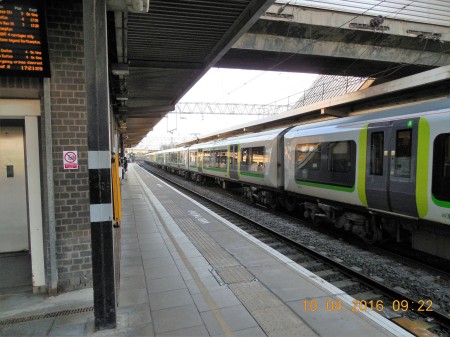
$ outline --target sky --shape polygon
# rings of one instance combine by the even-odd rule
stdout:
[[[216,68],[212,68],[181,98],[180,102],[236,103],[247,104],[286,104],[289,99],[290,103],[297,101],[302,92],[308,89],[317,77],[317,75],[311,74],[243,70]],[[154,150],[159,149],[162,143],[169,144],[191,139],[198,135],[206,134],[256,119],[258,116],[231,115],[191,114],[180,114],[170,113],[160,121],[141,143],[137,148],[148,148]]]

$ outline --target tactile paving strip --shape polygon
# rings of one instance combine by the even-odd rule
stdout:
[[[317,336],[300,318],[277,297],[261,284],[255,281],[255,282],[235,284],[228,285],[233,292],[240,300],[268,336],[299,336],[312,337]]]
[[[268,336],[280,337],[289,336],[315,337],[317,336],[311,328],[286,305],[263,285],[256,281],[255,277],[231,255],[225,250],[204,231],[191,219],[185,217],[185,212],[171,201],[166,204],[160,198],[160,201],[186,235],[220,276],[236,296],[247,309]],[[178,216],[181,211],[183,216]]]
[[[202,254],[205,258],[213,267],[217,269],[222,267],[231,266],[235,266],[240,265],[238,261],[234,258],[220,246],[208,235],[191,219],[182,218],[174,219],[180,227],[185,233],[196,247]]]

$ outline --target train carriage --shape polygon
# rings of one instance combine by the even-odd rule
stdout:
[[[227,181],[247,183],[256,186],[263,186],[267,188],[278,189],[283,183],[282,171],[280,161],[278,145],[279,146],[281,134],[286,129],[277,129],[264,132],[245,135],[191,146],[189,150],[189,156],[190,160],[189,164],[190,170],[197,176],[201,173],[207,176],[213,177],[222,183]]]
[[[424,247],[425,236],[442,247],[449,244],[448,233],[441,238],[434,234],[450,224],[450,111],[447,100],[438,104],[431,102],[365,115],[360,115],[337,120],[296,127],[285,135],[285,190],[301,197],[306,216],[324,218],[339,226],[355,232],[369,242],[380,241],[386,234],[400,240],[404,237],[412,238],[414,248],[430,252],[431,247]],[[443,253],[431,252],[435,255],[450,256],[450,248],[445,248]]]

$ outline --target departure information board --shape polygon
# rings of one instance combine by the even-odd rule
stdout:
[[[44,0],[0,0],[0,76],[12,75],[13,76],[34,76],[49,77],[50,73],[47,38]]]

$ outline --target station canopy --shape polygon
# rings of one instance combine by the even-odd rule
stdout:
[[[426,0],[422,1],[402,0],[311,0],[277,0],[276,3],[294,5],[313,8],[365,15],[369,15],[376,16],[381,15],[386,19],[401,20],[436,25],[449,26],[450,20],[450,5],[448,0]]]

